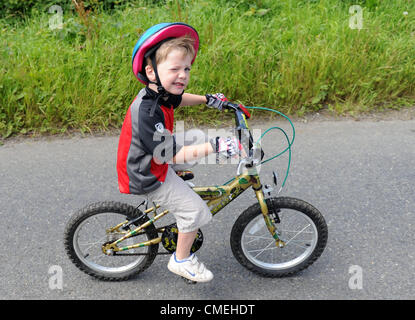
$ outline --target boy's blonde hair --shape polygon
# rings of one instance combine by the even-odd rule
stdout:
[[[174,38],[165,42],[157,49],[156,54],[156,64],[158,64],[165,60],[170,52],[173,50],[178,50],[182,52],[184,56],[191,56],[193,60],[195,54],[194,43],[194,39],[187,35],[182,37]],[[147,59],[147,65],[152,67],[152,62],[150,56]]]

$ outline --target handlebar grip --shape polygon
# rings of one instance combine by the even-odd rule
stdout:
[[[248,120],[251,116],[247,109],[241,104],[238,105],[240,106],[238,106],[241,111],[245,114],[246,118],[248,118]]]

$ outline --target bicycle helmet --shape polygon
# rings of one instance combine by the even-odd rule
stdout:
[[[135,45],[132,56],[132,66],[133,72],[137,79],[147,86],[150,82],[145,73],[146,59],[149,56],[152,60],[154,69],[157,80],[158,87],[164,92],[159,79],[155,62],[155,53],[162,43],[170,39],[179,37],[189,35],[195,40],[194,43],[195,55],[190,63],[193,63],[196,57],[199,46],[199,37],[197,31],[192,27],[184,23],[174,23],[161,23],[151,27],[144,32]]]

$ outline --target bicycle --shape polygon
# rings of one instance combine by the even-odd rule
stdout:
[[[270,197],[270,186],[262,186],[258,173],[257,166],[263,163],[264,152],[253,139],[247,123],[250,114],[244,106],[227,102],[225,108],[234,112],[238,137],[247,150],[246,155],[240,159],[236,177],[219,186],[192,186],[193,190],[206,201],[211,210],[213,216],[251,187],[258,201],[242,212],[232,227],[230,238],[230,244],[234,256],[241,265],[258,275],[266,277],[280,277],[291,276],[308,267],[320,257],[327,243],[328,229],[324,217],[315,207],[303,200],[290,197]],[[73,214],[65,227],[64,238],[65,249],[70,259],[80,270],[98,279],[114,281],[126,280],[144,271],[151,265],[158,254],[170,254],[175,251],[178,231],[175,223],[157,228],[154,224],[169,213],[168,209],[159,213],[160,204],[154,204],[150,208],[148,202],[144,201],[136,207],[125,203],[109,201],[90,204]],[[203,233],[199,230],[192,247],[192,252],[199,250],[203,242]],[[283,130],[288,142],[288,150],[291,158],[291,147],[294,137],[291,142]],[[159,252],[159,243],[165,248],[167,252]],[[274,170],[274,185],[278,183],[276,174]],[[254,109],[267,109],[259,107],[246,107]],[[147,206],[145,210],[139,209],[143,205]],[[283,186],[288,175],[289,165]],[[148,216],[153,212],[153,217]]]

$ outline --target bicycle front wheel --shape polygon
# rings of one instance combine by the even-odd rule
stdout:
[[[66,226],[64,236],[65,249],[72,262],[82,271],[101,280],[111,280],[115,281],[126,280],[148,268],[154,260],[158,251],[158,244],[147,246],[140,248],[128,250],[124,252],[112,254],[106,254],[103,250],[104,245],[115,241],[134,229],[139,225],[149,220],[145,215],[140,219],[124,228],[120,227],[115,230],[108,231],[121,224],[132,220],[141,216],[142,212],[140,210],[129,205],[117,202],[99,202],[90,205],[80,210],[73,215]],[[158,234],[154,226],[151,225],[142,232],[123,241],[123,246],[127,246],[157,238]]]
[[[302,200],[288,197],[268,198],[266,202],[270,212],[270,216],[274,221],[278,237],[286,244],[282,247],[277,247],[274,239],[266,226],[259,204],[255,204],[243,212],[234,224],[231,234],[231,248],[236,259],[246,268],[259,275],[269,277],[282,277],[292,275],[310,266],[322,253],[327,243],[328,231],[326,223],[320,212],[310,204]]]

